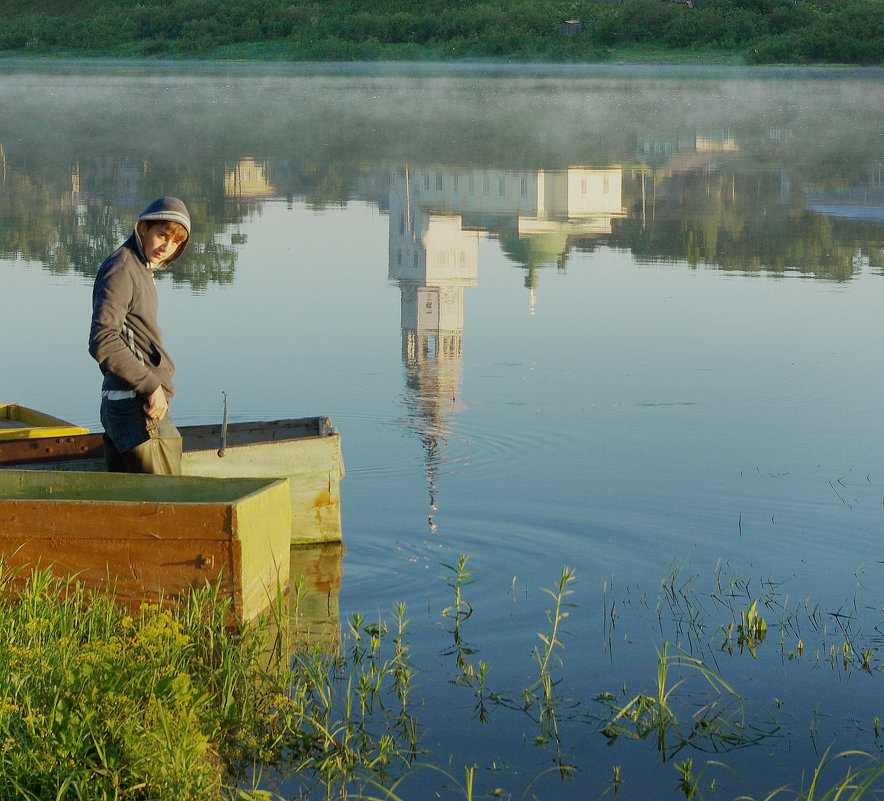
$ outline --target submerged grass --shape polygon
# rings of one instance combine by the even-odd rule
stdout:
[[[599,697],[610,709],[611,716],[603,724],[602,731],[610,743],[622,736],[643,740],[652,738],[665,761],[689,746],[700,751],[722,752],[755,744],[777,731],[779,725],[772,715],[761,709],[765,725],[753,722],[746,709],[748,702],[710,666],[668,643],[664,643],[656,663],[656,685],[652,693],[640,693],[622,704],[617,704],[612,696]],[[680,688],[690,690],[690,697],[707,699],[690,712],[684,712],[685,703],[679,703],[676,691]],[[700,679],[700,687],[687,687],[691,679]],[[681,764],[690,768],[690,759]]]

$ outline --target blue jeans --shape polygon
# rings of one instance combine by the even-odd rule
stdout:
[[[103,439],[105,458],[109,472],[147,473],[173,475],[181,475],[181,455],[182,451],[181,436],[168,413],[160,422],[147,417],[143,409],[143,401],[138,398],[120,400],[101,400],[100,418],[105,430]]]

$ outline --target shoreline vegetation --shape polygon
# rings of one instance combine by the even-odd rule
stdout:
[[[343,0],[172,0],[165,2],[130,0],[94,0],[84,3],[38,0],[23,6],[18,0],[0,0],[4,23],[0,36],[0,56],[151,58],[266,61],[440,61],[485,60],[509,62],[579,63],[766,64],[840,64],[871,65],[884,63],[884,0],[590,0],[484,0],[467,4],[459,0],[366,0],[357,5]]]
[[[274,801],[285,798],[341,797],[393,801],[424,797],[434,777],[466,801],[473,800],[478,766],[463,767],[463,784],[457,766],[439,767],[421,742],[424,726],[418,686],[421,666],[412,660],[410,623],[403,603],[397,603],[388,618],[351,615],[343,639],[322,647],[296,625],[303,584],[297,580],[288,599],[279,596],[260,626],[229,625],[225,601],[211,585],[194,592],[169,609],[146,604],[132,610],[117,603],[112,585],[95,591],[37,569],[26,578],[0,572],[0,797],[30,799],[135,799]],[[658,647],[655,680],[637,694],[625,684],[620,692],[597,694],[594,704],[567,696],[565,677],[574,571],[566,566],[548,594],[546,620],[529,657],[535,667],[522,677],[528,686],[495,690],[491,670],[464,637],[474,610],[467,598],[478,573],[463,554],[455,565],[443,565],[451,605],[442,610],[443,627],[453,644],[444,651],[452,671],[450,691],[475,698],[474,719],[483,726],[494,709],[521,716],[536,745],[549,751],[553,766],[528,781],[520,798],[536,798],[532,786],[550,771],[565,783],[577,768],[569,763],[565,724],[591,726],[610,746],[619,740],[648,742],[681,779],[673,794],[701,801],[705,791],[716,798],[716,781],[703,773],[724,767],[727,753],[766,744],[781,729],[779,703],[765,710],[724,679],[725,662],[772,648],[786,665],[831,668],[835,680],[881,672],[874,645],[848,621],[827,632],[820,607],[788,601],[777,582],[724,575],[717,565],[707,603],[683,565],[672,565],[659,590],[657,615],[674,625],[676,636]],[[793,789],[787,783],[763,798],[877,798],[884,772],[881,756],[857,750],[823,751],[809,787]],[[607,651],[611,649],[619,607],[606,582],[603,601]],[[600,795],[636,780],[616,764],[607,778],[598,777]],[[851,722],[874,743],[879,739],[879,720]]]

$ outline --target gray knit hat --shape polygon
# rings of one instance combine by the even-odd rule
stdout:
[[[183,201],[174,197],[161,197],[149,205],[139,216],[138,221],[168,221],[180,223],[186,230],[189,236],[191,228],[190,216]]]
[[[153,223],[163,221],[179,223],[186,229],[187,238],[171,256],[156,269],[161,269],[179,257],[188,243],[191,229],[191,222],[189,214],[183,201],[174,197],[165,196],[154,201],[140,214],[135,226],[135,235],[141,249],[141,240],[137,230],[137,223],[144,221]]]

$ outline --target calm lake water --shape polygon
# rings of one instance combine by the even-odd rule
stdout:
[[[426,752],[417,760],[449,772],[420,771],[397,789],[406,799],[462,798],[463,768],[476,765],[475,797],[584,799],[616,789],[623,800],[682,797],[680,765],[689,759],[703,797],[763,796],[778,787],[805,788],[822,757],[855,748],[881,760],[884,485],[882,323],[884,300],[884,72],[877,70],[749,70],[704,68],[334,67],[8,62],[0,66],[0,337],[3,341],[1,402],[23,403],[97,430],[100,375],[86,352],[92,278],[103,257],[127,235],[139,210],[161,193],[184,197],[195,220],[190,254],[159,280],[161,324],[178,369],[173,415],[182,424],[220,421],[224,392],[234,421],[328,414],[341,432],[347,474],[341,485],[345,556],[325,557],[342,577],[331,622],[343,632],[354,612],[392,623],[394,603],[405,602],[415,674],[410,698]],[[656,691],[657,659],[664,649],[700,658],[730,690],[690,666],[670,666],[667,688],[684,678],[669,700],[678,718],[663,742],[611,731],[612,707]],[[556,719],[518,708],[540,672],[531,654],[551,628],[546,613],[565,565],[575,571],[555,664]],[[451,566],[464,554],[475,573],[463,592],[474,613],[459,626],[460,657],[487,665],[484,723],[478,718],[476,688],[462,682],[452,618]],[[826,789],[865,760],[838,760],[822,777]],[[745,618],[754,600],[767,636],[751,638]],[[289,779],[273,787],[292,798],[301,786]]]

